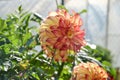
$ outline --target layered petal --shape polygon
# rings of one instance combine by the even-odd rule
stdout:
[[[74,76],[70,79],[73,80],[107,80],[108,76],[106,71],[105,70],[95,63],[92,63],[88,62],[86,63],[81,63],[78,65],[74,67],[72,75]]]
[[[69,55],[68,50],[70,50],[74,51],[74,53],[78,52],[80,50],[81,46],[84,46],[85,44],[84,36],[85,34],[84,30],[81,30],[80,28],[82,24],[82,21],[79,15],[80,14],[74,13],[71,15],[65,10],[63,8],[62,10],[58,10],[55,12],[53,12],[49,13],[48,17],[44,20],[40,27],[40,32],[39,37],[40,35],[40,40],[41,46],[43,46],[44,51],[48,53],[45,54],[49,55],[50,54],[49,58],[50,57],[51,57],[55,59],[57,61],[61,61],[59,60],[63,61],[67,60],[67,56]],[[48,50],[50,49],[46,47],[51,47],[52,49]],[[64,54],[64,59],[63,57]],[[55,51],[52,51],[53,50]]]

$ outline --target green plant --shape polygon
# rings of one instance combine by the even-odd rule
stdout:
[[[13,79],[21,79],[21,77],[24,77],[19,75],[25,74],[26,75],[25,77],[26,79],[28,75],[26,74],[29,74],[29,72],[27,73],[28,70],[27,70],[30,65],[31,59],[33,59],[33,55],[34,57],[38,52],[34,49],[36,45],[38,45],[40,44],[38,40],[38,36],[37,34],[35,35],[31,34],[32,30],[37,30],[34,28],[38,28],[35,25],[31,26],[30,23],[33,23],[33,19],[36,17],[32,14],[28,12],[23,10],[21,6],[20,6],[16,12],[15,14],[11,14],[5,19],[0,18],[0,80]],[[36,18],[35,20],[37,20]]]
[[[5,19],[0,18],[0,80],[69,80],[71,77],[72,70],[75,65],[81,62],[92,61],[97,63],[103,66],[111,75],[115,76],[115,71],[112,67],[110,61],[111,63],[111,59],[109,51],[102,48],[98,46],[97,47],[96,49],[93,49],[89,46],[85,46],[82,51],[88,55],[82,55],[82,53],[79,54],[75,56],[71,54],[67,62],[57,62],[53,60],[47,58],[44,52],[39,48],[41,50],[37,50],[36,47],[39,46],[40,46],[39,39],[38,31],[37,25],[39,25],[42,19],[38,15],[31,13],[27,12],[29,11],[24,11],[21,6],[20,6],[16,12],[15,14],[11,14]],[[84,10],[79,13],[87,12]],[[35,35],[31,32],[36,31]],[[62,7],[58,6],[63,9],[64,8],[62,5]],[[32,23],[32,27],[31,25]]]

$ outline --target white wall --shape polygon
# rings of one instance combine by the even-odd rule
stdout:
[[[110,7],[108,8],[110,8],[109,12],[109,16],[108,31],[108,48],[112,51],[113,59],[113,65],[116,67],[120,67],[120,0],[110,0]]]

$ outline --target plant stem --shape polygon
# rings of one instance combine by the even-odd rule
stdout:
[[[54,80],[58,80],[60,76],[64,66],[64,62],[62,62],[61,66],[59,68],[57,76],[57,79]]]
[[[34,58],[30,60],[30,62],[36,59],[43,51],[40,52],[36,55],[33,57]]]
[[[58,8],[58,2],[59,1],[55,0],[56,2],[57,10]]]
[[[60,0],[62,1],[61,4],[62,5],[64,5],[64,0]]]

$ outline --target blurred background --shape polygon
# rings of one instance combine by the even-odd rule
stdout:
[[[69,10],[73,10],[77,12],[79,12],[86,8],[87,12],[88,13],[81,14],[81,16],[83,20],[83,29],[85,29],[86,33],[86,37],[85,37],[88,42],[94,44],[99,45],[110,50],[113,57],[112,61],[112,65],[119,70],[120,66],[120,0],[58,0],[58,4],[66,5],[64,6]],[[18,6],[22,5],[23,9],[27,10],[33,13],[37,13],[43,17],[44,18],[47,16],[50,11],[54,11],[57,9],[56,2],[55,0],[0,0],[0,17],[5,18],[6,18],[6,14],[7,15],[14,12],[18,7]]]

